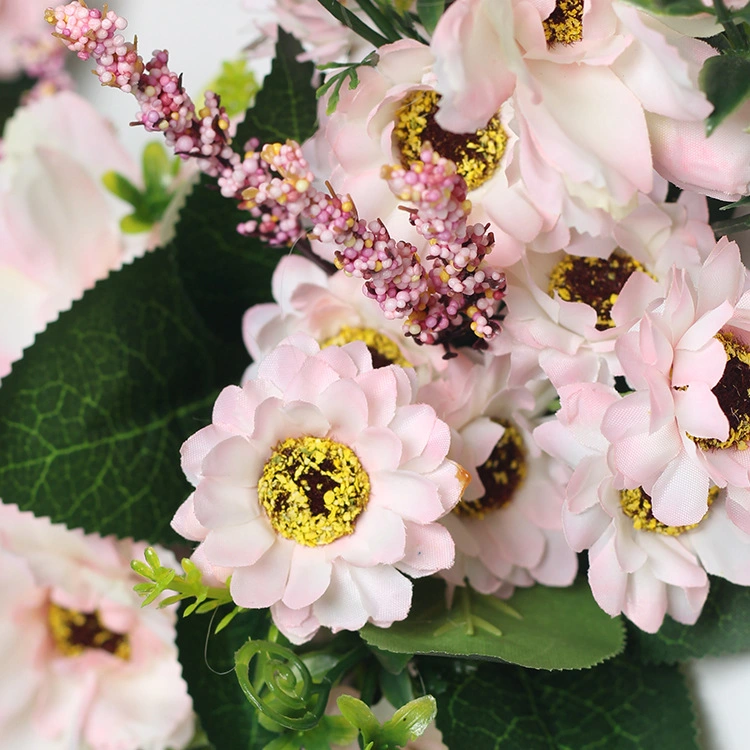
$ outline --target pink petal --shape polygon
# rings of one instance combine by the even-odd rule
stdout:
[[[234,436],[219,442],[205,457],[202,464],[202,473],[204,477],[211,477],[219,481],[242,487],[256,487],[264,461],[253,446],[244,437]]]
[[[351,576],[358,589],[362,603],[369,616],[369,620],[379,627],[389,627],[393,622],[405,619],[410,609],[412,597],[412,583],[391,566],[361,567],[351,566],[349,570]]]
[[[405,523],[399,514],[371,503],[357,519],[354,533],[333,542],[325,548],[330,560],[339,556],[351,564],[359,566],[370,566],[380,564],[392,564],[403,558],[406,541]]]
[[[381,471],[395,471],[401,465],[402,451],[402,444],[398,437],[389,429],[378,427],[368,427],[360,432],[353,444],[353,448],[368,472]]]
[[[293,609],[300,609],[312,605],[327,589],[331,580],[332,564],[325,559],[324,553],[320,549],[295,545],[292,554],[289,576],[283,596],[283,604]]]
[[[179,507],[172,519],[171,524],[172,528],[179,534],[185,538],[192,541],[204,541],[208,530],[199,523],[195,515],[194,506],[194,494],[191,494]]]
[[[342,630],[360,630],[368,620],[370,614],[362,599],[357,583],[353,580],[350,567],[347,563],[335,562],[333,567],[330,585],[326,591],[312,606],[314,615],[319,621],[321,625],[328,627],[335,632]]]
[[[272,546],[277,539],[276,535],[271,528],[267,518],[263,517],[241,525],[217,528],[209,531],[203,544],[203,550],[207,560],[213,565],[234,568],[241,568],[254,565]]]
[[[532,575],[538,582],[548,586],[568,586],[573,583],[578,569],[578,559],[576,554],[566,543],[564,535],[560,532],[546,532],[546,542],[544,554],[539,564],[530,571]]]
[[[739,585],[746,586],[750,585],[750,536],[735,526],[727,516],[726,509],[723,502],[717,501],[711,507],[706,518],[693,530],[689,533],[689,541],[699,558],[702,565],[708,573],[719,576]]]
[[[389,427],[401,438],[403,446],[402,467],[413,471],[424,472],[434,470],[446,457],[450,444],[450,431],[447,425],[438,419],[433,408],[425,404],[411,404],[398,410]]]
[[[286,540],[278,540],[255,564],[237,568],[233,573],[230,588],[231,595],[237,605],[248,608],[265,608],[269,607],[282,599],[287,583],[294,543]]]
[[[663,523],[674,526],[698,523],[706,513],[709,487],[709,477],[684,451],[667,464],[649,492],[651,496],[654,516]]]
[[[406,519],[422,522],[432,522],[444,514],[444,510],[439,497],[436,485],[418,474],[404,471],[396,472],[379,472],[370,477],[372,497],[371,501],[376,503],[381,507],[387,508],[397,513]]]
[[[681,430],[693,436],[707,438],[713,438],[723,441],[729,437],[729,422],[710,386],[700,382],[695,382],[690,384],[687,391],[676,391],[674,395],[675,413]]]
[[[674,619],[682,624],[691,625],[695,624],[701,612],[709,591],[709,582],[707,578],[705,586],[687,589],[674,586],[667,587],[668,605],[667,612]]]
[[[190,437],[181,447],[181,460],[182,468],[188,479],[194,486],[198,484],[201,473],[202,462],[208,453],[221,441],[229,436],[211,424],[201,429]]]
[[[435,523],[424,525],[407,522],[406,527],[407,532],[405,553],[403,558],[396,566],[403,572],[413,577],[423,577],[451,567],[454,561],[455,553],[454,543],[447,529],[441,525]]]
[[[337,441],[347,444],[353,443],[358,435],[368,426],[368,405],[366,397],[359,386],[351,380],[338,380],[329,385],[314,401],[331,426],[330,436]]]
[[[613,617],[620,614],[624,608],[629,576],[620,569],[614,549],[614,527],[610,527],[591,549],[589,555],[589,564],[588,579],[594,597],[601,608]]]
[[[194,494],[194,508],[195,516],[203,526],[210,528],[248,523],[260,514],[260,507],[258,503],[257,491],[248,487],[242,487],[215,480],[210,478],[205,478],[200,482]]]
[[[665,583],[683,588],[692,588],[706,586],[708,580],[705,572],[696,559],[684,546],[679,539],[660,534],[645,532],[639,535],[639,542],[648,555],[649,567],[654,576]]]
[[[655,577],[647,567],[632,574],[628,577],[627,592],[622,612],[641,629],[650,633],[655,633],[661,625],[666,612],[667,604],[667,585]]]

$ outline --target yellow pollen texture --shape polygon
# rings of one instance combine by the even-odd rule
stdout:
[[[653,516],[651,498],[641,487],[620,491],[620,502],[624,513],[632,519],[635,530],[649,531],[671,536],[677,536],[698,526],[698,523],[679,526],[670,526],[662,523]],[[719,491],[718,487],[711,487],[708,494],[707,501],[709,508],[717,497]]]
[[[549,47],[559,44],[569,45],[581,40],[583,36],[583,0],[557,0],[555,8],[549,17],[542,22],[547,43]]]
[[[313,547],[328,544],[354,531],[356,518],[366,508],[370,493],[370,481],[357,456],[351,448],[326,438],[307,436],[287,439],[277,445],[265,465],[258,486],[259,500],[266,511],[273,527],[279,534],[300,544]]]
[[[625,283],[633,272],[645,273],[654,278],[640,262],[617,248],[608,259],[567,255],[550,271],[548,292],[551,297],[556,291],[562,300],[576,302],[583,302],[591,306],[597,313],[597,329],[603,330],[615,325],[611,317],[611,311]]]
[[[80,655],[87,649],[94,649],[103,650],[123,660],[129,660],[131,653],[129,641],[127,635],[114,633],[103,626],[97,612],[85,613],[68,609],[50,602],[48,613],[48,621],[52,638],[58,651],[65,656],[71,657]]]
[[[343,326],[339,333],[324,340],[321,344],[321,348],[332,346],[341,346],[354,341],[360,341],[364,342],[373,355],[374,364],[377,356],[390,363],[405,367],[411,367],[411,363],[403,356],[397,344],[390,338],[374,329],[359,327]]]
[[[458,173],[466,180],[469,191],[475,189],[492,177],[501,162],[507,143],[508,138],[497,116],[492,117],[485,127],[473,133],[459,134],[443,130],[435,121],[434,116],[438,108],[440,97],[435,91],[425,90],[412,93],[405,100],[397,114],[394,132],[395,142],[401,153],[401,163],[407,167],[414,162],[418,162],[425,143],[429,142],[439,155],[456,163]]]

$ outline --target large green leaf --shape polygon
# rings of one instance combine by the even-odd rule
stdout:
[[[417,665],[426,690],[434,695],[438,703],[437,723],[443,734],[443,741],[452,750],[698,750],[690,701],[683,678],[676,667],[641,665],[622,657],[582,672],[546,673],[505,665],[485,663],[479,665],[441,659],[420,659]]]
[[[417,0],[417,13],[420,21],[427,32],[431,34],[434,30],[445,9],[445,0]]]
[[[279,27],[279,34],[271,71],[266,77],[253,106],[247,113],[245,119],[238,129],[235,141],[242,146],[249,138],[256,137],[263,143],[292,139],[301,143],[314,133],[317,116],[316,96],[312,83],[314,68],[312,63],[299,63],[296,59],[303,51],[299,41]]]
[[[715,108],[706,120],[706,132],[710,135],[717,126],[750,96],[750,59],[742,54],[731,52],[725,54],[717,55],[706,60],[700,72],[699,80],[702,89]]]
[[[638,659],[648,663],[674,663],[696,658],[741,652],[750,650],[750,588],[735,585],[719,578],[712,578],[710,595],[696,624],[692,626],[682,625],[667,617],[657,634],[648,634],[628,624],[628,652]]]
[[[520,618],[505,611],[502,603],[494,597],[482,595],[468,589],[457,589],[453,609],[447,609],[445,603],[444,584],[435,578],[416,584],[412,611],[407,619],[384,630],[368,624],[361,632],[362,637],[369,643],[381,649],[401,653],[436,654],[495,659],[540,669],[578,669],[590,667],[621,652],[624,647],[624,630],[620,620],[610,618],[596,605],[585,580],[578,580],[573,586],[563,589],[536,586],[526,589],[518,589],[508,603]]]
[[[101,533],[163,541],[174,538],[168,522],[189,489],[179,464],[179,447],[186,438],[210,420],[211,405],[218,388],[240,375],[195,311],[180,282],[174,252],[159,250],[129,265],[96,286],[39,336],[0,387],[0,498],[67,525]]]
[[[228,627],[214,635],[212,629],[221,617],[212,618],[204,615],[192,615],[179,621],[177,640],[184,677],[186,681],[202,726],[216,750],[259,750],[277,736],[262,728],[258,721],[258,713],[243,695],[234,671],[234,653],[251,637],[264,637],[267,629],[266,612],[256,610],[238,614]]]

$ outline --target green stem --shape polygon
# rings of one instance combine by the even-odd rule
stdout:
[[[732,14],[722,0],[713,0],[713,5],[715,9],[717,18],[724,28],[728,39],[731,45],[735,49],[745,49],[746,47],[742,34],[732,18]]]
[[[390,42],[394,42],[400,39],[400,35],[394,28],[393,24],[377,6],[370,0],[356,0],[361,9],[375,24],[380,30],[387,37]]]
[[[345,26],[376,47],[379,47],[389,43],[390,40],[369,27],[354,14],[342,6],[339,0],[317,0],[321,5],[339,21]]]

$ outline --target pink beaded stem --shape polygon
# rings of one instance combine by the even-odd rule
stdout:
[[[451,343],[470,330],[478,343],[493,337],[499,329],[497,321],[505,291],[505,275],[486,266],[484,260],[495,242],[487,226],[467,223],[472,204],[467,200],[467,186],[454,165],[425,145],[421,158],[406,169],[400,166],[384,167],[383,175],[396,196],[415,205],[408,209],[411,222],[430,245],[430,254],[422,260],[413,244],[392,239],[382,222],[360,220],[350,197],[319,191],[298,143],[260,145],[256,139],[249,142],[243,156],[232,150],[229,120],[217,94],[206,92],[204,106],[198,111],[183,87],[181,77],[170,71],[167,51],[157,49],[147,64],[138,53],[136,43],[126,42],[120,32],[128,25],[124,18],[109,10],[88,9],[83,2],[73,2],[48,10],[45,17],[68,48],[84,60],[93,58],[97,64],[96,73],[103,84],[134,94],[141,107],[135,123],[162,134],[181,158],[194,158],[202,171],[216,179],[223,196],[235,199],[253,217],[237,227],[240,233],[259,237],[271,245],[291,245],[305,235],[304,224],[312,225],[308,237],[335,246],[336,265],[344,272],[364,280],[363,293],[377,301],[386,317],[404,319],[404,333],[422,344]]]

